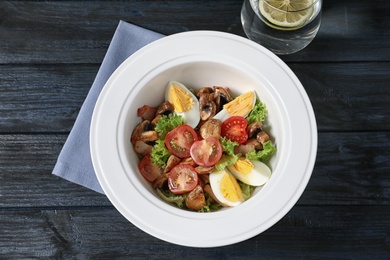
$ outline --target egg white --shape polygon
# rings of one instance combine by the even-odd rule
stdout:
[[[217,113],[213,118],[221,121],[222,122],[223,122],[229,118],[230,117],[231,117],[225,109],[223,109]]]
[[[236,206],[242,203],[243,199],[239,201],[234,202],[227,199],[222,193],[220,188],[222,179],[223,178],[225,174],[227,174],[232,175],[227,171],[223,170],[221,171],[209,173],[211,174],[209,176],[210,186],[215,196],[223,205],[228,206]],[[242,190],[238,191],[241,192],[241,191]]]
[[[261,186],[263,185],[270,179],[271,175],[271,171],[269,167],[265,164],[259,161],[255,160],[250,160],[250,161],[254,166],[253,170],[249,173],[247,174],[243,174],[240,172],[236,170],[236,168],[232,165],[227,167],[229,172],[233,174],[237,179],[249,185],[256,186]]]
[[[187,92],[192,99],[193,101],[193,105],[190,110],[183,112],[179,112],[175,111],[174,113],[183,117],[184,121],[193,128],[194,128],[199,124],[200,118],[199,102],[196,96],[186,87],[181,83],[176,81],[170,81],[167,86],[165,93],[165,100],[171,102],[169,103],[174,103],[169,98],[169,87],[172,83],[178,86]]]

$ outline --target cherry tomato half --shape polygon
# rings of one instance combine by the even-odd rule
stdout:
[[[239,116],[233,116],[224,121],[221,126],[221,134],[224,138],[225,137],[231,141],[236,142],[240,145],[248,140],[248,136],[246,130],[246,128],[248,124],[247,120],[243,117]]]
[[[222,155],[222,147],[220,143],[218,138],[214,137],[208,137],[207,139],[194,142],[190,150],[190,152],[191,156],[195,163],[201,166],[205,166],[207,167],[215,165],[220,159]]]
[[[164,141],[166,146],[170,153],[180,158],[186,158],[190,156],[190,149],[193,143],[198,140],[197,132],[190,126],[185,124],[177,127],[166,134]]]
[[[154,164],[151,161],[151,156],[152,155],[148,154],[143,157],[138,166],[139,170],[143,176],[147,181],[152,182],[155,180],[163,173],[163,168],[162,170],[161,166]]]
[[[189,192],[193,190],[198,184],[198,176],[193,166],[184,164],[180,164],[173,167],[168,176],[168,186],[171,192],[175,194],[181,194]]]

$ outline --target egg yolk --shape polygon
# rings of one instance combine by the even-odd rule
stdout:
[[[223,108],[227,111],[230,116],[241,116],[245,117],[251,110],[253,106],[255,98],[255,96],[253,92],[248,92],[239,96],[232,101],[226,104],[225,104]]]
[[[192,98],[188,92],[184,89],[174,84],[171,84],[169,88],[168,97],[169,100],[174,107],[175,111],[179,113],[185,112],[191,109],[194,103],[194,102]]]
[[[233,166],[236,171],[241,174],[246,175],[252,172],[254,165],[248,160],[242,157],[237,160],[237,161]]]
[[[226,173],[222,178],[220,184],[220,190],[223,197],[232,202],[235,202],[242,201],[243,197],[240,187],[236,179],[231,175]]]

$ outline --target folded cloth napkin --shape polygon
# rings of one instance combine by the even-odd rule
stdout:
[[[89,92],[81,108],[74,125],[61,151],[56,164],[53,170],[53,174],[101,193],[104,193],[96,177],[91,160],[90,151],[89,135],[91,119],[94,107],[100,92],[111,75],[120,64],[137,50],[151,42],[164,36],[158,33],[121,21],[120,21],[100,68]]]

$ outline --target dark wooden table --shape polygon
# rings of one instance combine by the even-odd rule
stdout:
[[[119,21],[124,20],[167,35],[179,32],[199,29],[224,31],[244,36],[240,21],[241,0],[208,1],[204,0],[134,1],[77,1],[73,2],[51,1],[0,1],[0,258],[72,258],[79,259],[148,258],[155,259],[242,258],[276,258],[343,258],[390,259],[390,0],[324,0],[321,30],[311,45],[299,53],[282,58],[301,80],[312,102],[316,115],[319,133],[318,156],[311,180],[296,206],[280,221],[262,234],[243,242],[225,247],[202,249],[177,246],[159,240],[141,231],[121,216],[105,196],[52,175],[53,167],[97,72]]]

